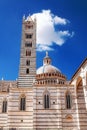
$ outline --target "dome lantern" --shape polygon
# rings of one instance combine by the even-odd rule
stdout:
[[[61,73],[61,71],[57,68],[55,66],[51,65],[52,61],[48,54],[48,52],[46,52],[46,55],[43,59],[43,66],[39,67],[37,70],[37,74],[51,73]]]
[[[47,65],[51,64],[51,59],[48,55],[48,52],[46,50],[46,55],[43,60],[43,65]]]

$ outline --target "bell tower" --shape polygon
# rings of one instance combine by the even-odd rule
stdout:
[[[33,82],[35,78],[36,72],[36,19],[33,20],[31,17],[32,16],[28,16],[26,19],[24,15],[23,19],[22,28],[22,33],[21,48],[20,61],[19,70],[18,85],[18,87],[32,87]]]

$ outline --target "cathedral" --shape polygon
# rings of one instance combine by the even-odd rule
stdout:
[[[67,81],[66,77],[59,69],[52,65],[52,60],[47,51],[45,57],[43,57],[43,62],[42,60],[43,65],[36,70],[36,19],[32,19],[31,16],[26,17],[28,18],[23,17],[22,26],[21,51],[20,49],[20,61],[18,79],[15,81],[9,81],[1,80],[0,83],[0,130],[87,130],[87,59],[84,60],[72,77],[70,81]]]

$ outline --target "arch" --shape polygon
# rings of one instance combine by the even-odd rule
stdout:
[[[51,73],[49,73],[49,78],[51,75]]]
[[[76,91],[77,99],[78,99],[82,91],[83,94],[84,93],[83,90],[83,82],[81,77],[80,76],[77,78],[76,85]],[[80,93],[80,91],[81,91],[81,92]]]
[[[68,115],[64,118],[66,118],[66,121],[71,121],[69,122],[73,121],[73,119],[72,115],[68,114],[70,115]]]
[[[51,83],[52,85],[53,81],[51,78]]]
[[[65,95],[66,103],[66,107],[67,109],[71,109],[72,105],[72,100],[70,91],[67,91]]]
[[[47,85],[47,80],[45,82]]]
[[[76,85],[76,89],[77,101],[78,111],[78,115],[80,127],[81,130],[83,128],[81,124],[84,123],[85,117],[84,118],[81,112],[81,110],[84,110],[84,113],[86,113],[86,108],[85,99],[83,86],[83,82],[81,77],[79,76],[77,79]],[[80,117],[83,117],[83,122],[82,119]],[[87,126],[86,127],[87,129]]]
[[[77,78],[76,85],[76,91],[77,91],[79,86],[83,86],[82,78],[80,76]]]
[[[25,47],[32,47],[32,42],[26,42],[25,45]]]
[[[20,95],[20,99],[22,97],[26,97],[24,93]]]
[[[21,111],[25,111],[26,107],[26,97],[23,93],[20,97],[20,109]]]
[[[48,80],[48,84],[50,84],[50,80]]]
[[[56,83],[54,78],[53,83],[54,85]]]

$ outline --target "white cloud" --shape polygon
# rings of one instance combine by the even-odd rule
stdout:
[[[37,51],[41,51],[39,52],[43,51],[47,51],[45,50],[49,51],[53,51],[54,49],[49,46],[45,44],[46,45],[38,44],[37,45]]]
[[[73,32],[71,33],[70,34],[69,30],[56,30],[56,26],[59,25],[64,26],[68,23],[70,22],[67,19],[59,17],[60,16],[56,16],[50,12],[52,11],[50,10],[42,10],[42,12],[33,14],[32,17],[33,18],[35,18],[36,16],[37,22],[37,51],[40,51],[53,50],[52,46],[53,44],[54,43],[60,46],[64,44],[67,38],[71,37],[75,34]]]
[[[56,16],[54,16],[54,24],[59,24],[64,25],[68,24],[66,23],[69,22],[69,21],[63,18]]]

